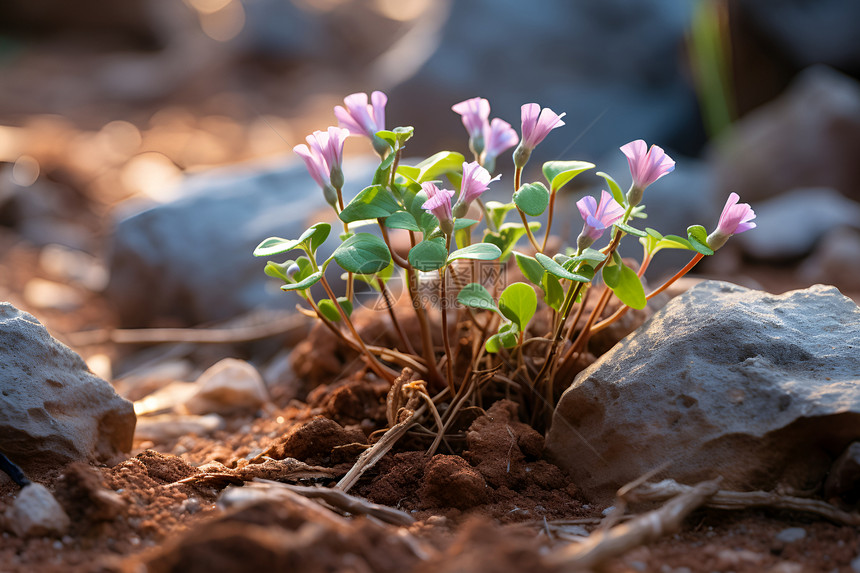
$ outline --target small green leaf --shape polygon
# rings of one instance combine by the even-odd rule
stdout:
[[[341,316],[334,303],[329,299],[323,299],[318,302],[318,306],[322,314],[332,322],[336,322],[341,320]],[[352,303],[345,297],[338,297],[337,302],[344,312],[348,317],[351,315],[353,308]]]
[[[541,215],[546,209],[549,203],[550,194],[546,187],[540,182],[523,184],[513,195],[514,202],[518,208],[528,215],[535,217]]]
[[[478,223],[479,221],[473,219],[463,218],[457,218],[454,222],[454,227],[455,231],[468,228]]]
[[[272,261],[268,261],[264,269],[265,274],[271,277],[280,279],[287,283],[293,282],[291,278],[287,274],[290,266],[296,263],[292,260],[288,260],[283,263],[276,263]]]
[[[636,272],[630,268],[622,264],[619,268],[618,279],[615,283],[615,285],[610,287],[618,298],[625,304],[630,307],[636,309],[641,309],[645,307],[647,302],[643,286]]]
[[[378,184],[365,188],[354,198],[350,202],[339,215],[340,219],[346,223],[389,216],[402,209],[385,186]]]
[[[543,164],[542,170],[545,177],[550,186],[551,191],[554,193],[560,189],[577,175],[587,170],[594,168],[594,164],[582,161],[550,161]]]
[[[508,212],[517,206],[513,203],[508,203],[504,204],[496,201],[488,201],[485,205],[488,212],[490,221],[493,223],[493,228],[500,229],[504,222],[505,217]]]
[[[695,225],[688,227],[688,238],[694,250],[704,255],[713,255],[714,251],[708,246],[707,239],[707,232],[703,226],[699,225]]]
[[[604,178],[614,199],[621,205],[623,206],[627,205],[625,197],[619,185],[611,176],[604,172],[597,172],[596,174],[601,177]]]
[[[565,279],[577,282],[590,282],[590,279],[581,275],[573,273],[565,269],[557,262],[551,258],[541,253],[538,253],[534,256],[544,269],[558,278]]]
[[[614,252],[611,260],[603,267],[602,272],[604,283],[611,289],[616,287],[620,280],[621,269],[623,266],[621,259],[617,252]]]
[[[381,271],[391,263],[391,255],[384,241],[377,236],[367,233],[359,233],[349,238],[336,248],[331,257],[345,270],[359,274],[371,274]]]
[[[594,267],[577,260],[571,259],[561,265],[566,271],[572,272],[591,281],[594,276]]]
[[[319,270],[312,273],[299,282],[283,285],[279,288],[286,291],[295,290],[303,291],[315,284],[322,278],[323,271]]]
[[[415,166],[419,169],[418,175],[415,179],[416,182],[421,183],[440,179],[444,175],[450,172],[462,171],[462,165],[464,161],[464,156],[460,153],[448,151],[441,151],[426,159]]]
[[[477,283],[469,283],[461,289],[458,294],[457,301],[464,306],[486,310],[498,310],[492,296],[485,287]]]
[[[571,257],[568,262],[573,261],[577,262],[584,261],[595,263],[599,263],[606,259],[606,255],[600,251],[590,248],[586,248],[580,255]]]
[[[645,231],[649,236],[650,236],[654,238],[659,241],[663,238],[663,235],[656,230],[652,228],[646,226]]]
[[[390,152],[380,164],[376,171],[372,180],[371,185],[386,185],[389,181],[391,168],[397,155],[396,153]]]
[[[481,242],[471,245],[455,251],[447,256],[448,263],[458,259],[487,260],[494,260],[500,257],[502,253],[501,249],[494,244]]]
[[[497,246],[501,249],[502,253],[499,260],[506,261],[519,239],[525,235],[525,227],[520,223],[505,223],[499,227],[499,233],[486,232],[482,242],[491,243]],[[529,223],[529,228],[534,232],[540,229],[541,223],[534,221]]]
[[[272,256],[284,253],[300,247],[302,241],[285,239],[278,237],[269,237],[260,243],[253,251],[253,256],[258,257]]]
[[[415,268],[421,271],[431,271],[440,269],[446,265],[448,253],[446,248],[444,239],[440,238],[425,240],[420,242],[411,249],[408,255],[408,262]]]
[[[559,280],[548,272],[544,272],[541,283],[544,291],[544,302],[556,311],[560,311],[564,298],[564,291]]]
[[[624,232],[637,237],[643,237],[647,236],[647,233],[623,223],[618,222],[613,225]]]
[[[536,312],[537,304],[537,297],[533,287],[525,283],[517,282],[506,287],[499,297],[499,311],[507,318],[517,325],[520,332],[524,332],[529,322]]]
[[[536,259],[527,255],[518,252],[514,252],[515,259],[519,268],[525,277],[534,284],[540,286],[542,279],[545,274],[545,270]]]
[[[503,348],[514,348],[517,344],[517,335],[509,331],[503,333],[495,334],[488,338],[485,344],[485,348],[488,353],[498,353]]]
[[[413,215],[406,211],[398,211],[385,218],[385,227],[393,229],[404,229],[412,231],[419,232],[422,230],[418,225]]]
[[[310,240],[310,244],[311,252],[315,253],[319,247],[329,236],[331,229],[331,225],[327,223],[321,222],[315,224],[302,234],[299,239],[301,241],[306,241],[309,236]]]
[[[374,290],[379,291],[381,290],[377,280],[382,280],[383,284],[387,284],[393,275],[394,269],[394,265],[392,261],[387,267],[376,273],[370,274],[353,274],[354,278],[371,286]],[[342,273],[341,279],[346,280],[348,277],[348,273]]]

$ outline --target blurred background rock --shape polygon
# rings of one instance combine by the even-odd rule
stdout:
[[[495,115],[519,128],[519,105],[531,100],[566,114],[565,121],[535,152],[531,176],[546,159],[592,160],[626,186],[630,179],[618,146],[638,137],[662,146],[679,161],[677,171],[648,190],[649,226],[680,235],[689,223],[713,228],[726,196],[735,190],[760,213],[759,229],[731,243],[697,272],[778,292],[819,282],[832,283],[856,299],[860,290],[860,187],[860,44],[855,40],[860,4],[853,0],[541,0],[527,4],[513,0],[130,0],[120,3],[97,0],[5,0],[0,6],[0,298],[58,321],[71,310],[77,311],[75,327],[103,325],[107,299],[113,321],[127,326],[196,324],[247,312],[258,303],[288,309],[296,302],[274,289],[261,294],[265,277],[248,249],[270,234],[289,234],[325,205],[290,149],[309,133],[335,122],[331,109],[348,93],[380,89],[389,95],[387,126],[410,124],[417,128],[408,154],[421,157],[443,148],[467,152],[466,134],[450,105],[475,95],[489,98]],[[579,187],[563,191],[557,230],[573,236],[579,231],[573,203],[582,193],[598,191],[600,180],[583,176]],[[346,151],[360,172],[366,168],[367,142],[349,140]],[[660,255],[648,274],[654,280],[684,257]],[[213,208],[213,204],[247,197],[247,209]],[[499,160],[500,173],[510,173],[510,158]]]

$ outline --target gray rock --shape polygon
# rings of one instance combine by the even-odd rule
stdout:
[[[206,370],[195,383],[199,391],[185,402],[185,406],[191,414],[201,415],[205,414],[254,413],[269,401],[268,393],[261,375],[255,367],[245,361],[231,358],[225,358]]]
[[[311,224],[318,221],[332,221],[334,215],[322,197],[322,193],[301,162],[293,160],[287,164],[255,164],[217,169],[188,178],[180,190],[182,197],[170,203],[159,205],[120,220],[113,235],[109,260],[110,278],[107,293],[116,307],[124,326],[145,326],[165,317],[188,324],[225,320],[261,308],[292,308],[296,301],[279,289],[278,282],[263,275],[265,260],[253,257],[253,249],[266,237],[296,238]],[[369,182],[376,165],[372,160],[357,160],[345,164],[346,197],[352,197]],[[334,226],[332,236],[320,252],[331,253],[339,227]]]
[[[806,70],[797,77],[782,96],[750,113],[735,124],[715,149],[714,163],[719,194],[724,197],[734,190],[744,201],[753,203],[792,189],[806,187],[830,187],[855,200],[860,200],[860,163],[856,159],[856,149],[860,148],[860,82],[826,67],[815,67]]]
[[[860,228],[860,203],[852,201],[833,189],[819,188],[815,189],[796,189],[772,199],[754,205],[757,227],[755,232],[742,234],[735,238],[742,246],[745,252],[759,259],[776,260],[787,260],[802,257],[810,252],[822,236],[832,229],[842,226]]]
[[[12,506],[7,511],[5,515],[8,527],[20,537],[54,535],[59,536],[63,535],[70,526],[70,519],[49,490],[39,483],[32,483],[21,489]]]
[[[589,496],[610,498],[618,487],[664,464],[668,464],[662,475],[690,484],[722,474],[725,489],[772,489],[779,483],[800,489],[822,482],[832,460],[860,435],[860,308],[832,287],[816,286],[775,296],[722,282],[705,281],[675,299],[578,376],[557,405],[546,445],[549,452]]]
[[[438,149],[423,149],[424,142],[461,142],[460,150],[466,151],[467,139],[458,116],[449,109],[453,104],[477,95],[489,99],[495,117],[501,117],[519,130],[521,104],[534,101],[557,112],[566,112],[566,126],[554,131],[537,149],[529,166],[538,174],[541,161],[560,159],[592,159],[637,137],[666,146],[681,145],[691,152],[701,144],[700,118],[693,88],[685,79],[678,53],[683,49],[692,6],[670,0],[582,0],[574,3],[563,0],[544,0],[538,9],[527,9],[517,0],[454,0],[435,52],[413,76],[389,92],[389,117],[415,127],[417,136],[410,144],[410,152],[429,153]],[[510,154],[499,165],[507,173]]]
[[[853,442],[835,461],[825,481],[823,493],[826,499],[838,496],[845,496],[847,502],[856,501],[860,495],[860,442]]]
[[[810,284],[826,282],[834,285],[844,292],[860,293],[860,267],[856,263],[860,258],[860,231],[848,228],[838,228],[830,231],[820,240],[818,245],[810,256],[806,258],[798,269],[797,274],[802,280]]]
[[[797,527],[785,528],[776,534],[775,539],[784,543],[792,543],[803,539],[806,537],[807,533],[805,529]]]
[[[58,467],[74,460],[108,462],[131,449],[135,422],[135,416],[131,402],[119,397],[108,383],[94,375],[76,353],[52,337],[36,318],[6,303],[0,303],[0,449],[27,472],[35,472]]]

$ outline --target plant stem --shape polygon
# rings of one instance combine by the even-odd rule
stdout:
[[[432,383],[440,389],[446,386],[445,382],[438,371],[436,364],[432,338],[426,311],[418,296],[418,288],[417,271],[411,267],[406,269],[407,285],[411,302],[420,326],[422,343],[422,351],[429,373]]]
[[[536,252],[542,252],[529,226],[525,213],[517,206],[517,210],[523,223],[527,237]],[[519,189],[521,185],[522,167],[515,167],[514,182],[514,193]]]
[[[442,328],[442,335],[446,359],[447,383],[452,396],[456,395],[453,373],[453,354],[451,350],[449,338],[447,317],[448,311],[447,304],[446,265],[439,269],[440,282],[440,305]],[[446,250],[450,252],[451,236],[447,234],[446,239]]]
[[[393,325],[406,351],[413,355],[417,354],[408,338],[406,336],[398,320],[394,311],[392,298],[385,282],[381,278],[377,276],[377,283],[386,305],[387,310],[391,319]]]
[[[547,226],[541,247],[539,252],[543,253],[545,251],[548,239],[549,238],[553,221],[554,205],[556,196],[556,192],[551,192],[549,202],[548,211]]]
[[[353,300],[354,282],[353,272],[348,272],[346,291],[346,298],[351,301]],[[338,187],[336,189],[338,205],[339,209],[338,214],[344,210],[345,206],[342,193],[342,189]],[[344,222],[343,223],[344,234],[349,234],[349,227],[348,223]]]
[[[371,369],[388,382],[393,383],[395,377],[390,374],[378,361],[365,345],[350,319],[337,301],[336,297],[324,275],[320,279],[321,283],[340,314],[342,319],[349,329],[362,351],[368,359]]]
[[[388,248],[394,262],[402,268],[407,269],[411,268],[410,263],[399,255],[392,246],[387,228],[382,218],[378,218],[377,222],[381,231],[382,237]]]

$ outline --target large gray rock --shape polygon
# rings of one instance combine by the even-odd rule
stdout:
[[[52,337],[35,317],[0,301],[0,450],[29,473],[58,467],[74,460],[108,463],[131,449],[135,423],[135,414],[131,403],[117,395],[111,385],[94,375],[76,353]]]
[[[801,489],[819,484],[833,461],[860,433],[860,307],[831,287],[817,285],[777,296],[722,282],[707,280],[678,297],[584,371],[560,399],[547,440],[547,450],[590,497],[607,498],[622,485],[666,464],[660,475],[688,483],[723,475],[726,489],[771,489],[780,484]]]
[[[743,201],[753,203],[789,190],[802,187],[828,187],[856,200],[860,200],[860,166],[855,153],[860,146],[860,83],[827,67],[814,67],[806,70],[796,78],[782,96],[750,113],[735,124],[717,146],[714,165],[721,196],[726,196],[733,191],[738,193]]]
[[[286,164],[255,164],[217,169],[188,178],[180,190],[181,198],[134,214],[119,221],[112,239],[110,259],[110,280],[107,292],[117,309],[124,326],[145,326],[165,317],[188,324],[225,320],[261,308],[290,309],[296,302],[262,273],[266,261],[251,256],[255,247],[269,235],[296,239],[311,223],[336,219],[301,161],[293,161]],[[345,163],[346,198],[352,197],[370,181],[375,165],[371,159]],[[331,237],[321,252],[331,252],[339,229],[335,224]]]

